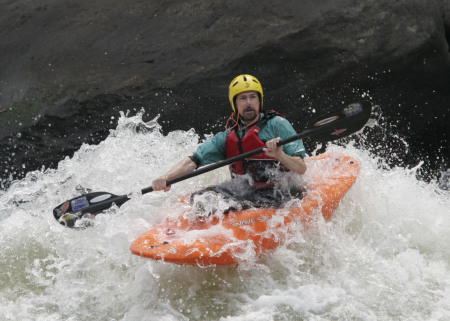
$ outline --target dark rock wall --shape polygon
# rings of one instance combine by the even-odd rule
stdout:
[[[400,158],[404,164],[413,165],[425,157],[429,157],[430,167],[436,169],[440,161],[449,162],[450,65],[449,52],[450,26],[450,0],[366,1],[239,1],[235,0],[211,1],[110,1],[0,0],[0,134],[1,140],[0,169],[3,177],[20,177],[24,172],[43,166],[55,166],[63,156],[72,154],[82,142],[99,143],[115,125],[110,119],[121,110],[146,108],[148,119],[159,113],[165,130],[194,128],[202,134],[220,129],[230,110],[227,99],[227,88],[231,78],[240,73],[252,73],[260,79],[265,90],[265,106],[279,110],[288,116],[300,131],[304,122],[314,118],[308,107],[324,112],[334,105],[370,96],[374,104],[380,104],[385,130],[401,134],[409,143],[411,149]],[[382,154],[393,153],[387,148]]]

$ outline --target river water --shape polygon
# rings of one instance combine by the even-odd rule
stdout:
[[[153,261],[132,255],[128,249],[132,241],[165,215],[159,211],[182,195],[227,179],[227,169],[221,169],[175,184],[169,193],[159,192],[140,195],[139,190],[150,185],[151,181],[183,157],[191,154],[199,142],[199,136],[193,131],[174,131],[165,136],[161,134],[157,120],[144,124],[140,114],[132,117],[121,115],[116,129],[99,145],[83,145],[73,156],[60,162],[58,168],[31,172],[23,179],[15,182],[5,191],[0,191],[0,320],[234,320],[450,320],[450,193],[439,188],[436,182],[426,183],[416,179],[416,169],[383,166],[384,161],[351,142],[346,147],[330,144],[327,149],[350,154],[362,163],[361,173],[356,183],[346,195],[331,221],[318,220],[314,226],[307,230],[299,226],[298,231],[285,245],[257,260],[250,257],[237,267],[212,267],[182,266]],[[76,231],[62,227],[53,219],[52,208],[64,201],[86,191],[107,191],[116,194],[130,194],[132,199],[120,208],[113,208],[96,218],[94,227]]]

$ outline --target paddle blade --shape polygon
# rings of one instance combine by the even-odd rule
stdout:
[[[363,101],[346,105],[345,107],[336,110],[324,116],[319,120],[316,121],[310,128],[311,135],[308,137],[312,137],[316,141],[322,141],[322,142],[335,140],[352,134],[362,129],[370,117],[372,109],[371,103],[367,101]],[[319,130],[323,127],[323,131]]]
[[[105,192],[95,192],[93,193],[85,194],[62,203],[53,209],[53,214],[56,220],[61,224],[67,227],[75,228],[75,222],[82,218],[93,218],[97,214],[111,207],[113,203],[120,205],[130,199],[126,196],[117,196],[113,194]]]
[[[277,144],[280,146],[296,140],[309,137],[318,141],[332,141],[347,136],[360,130],[367,122],[370,117],[372,108],[370,103],[366,101],[347,105],[324,116],[307,129],[296,135],[281,141]],[[118,196],[105,192],[96,192],[82,195],[65,202],[57,206],[53,211],[55,219],[63,225],[69,227],[76,227],[75,222],[82,218],[89,217],[93,218],[97,214],[109,208],[114,204],[119,206],[130,199],[126,196]],[[258,154],[262,152],[263,148],[261,148],[224,160],[200,168],[193,172],[178,177],[168,181],[171,184],[184,180],[235,162]],[[152,186],[142,190],[142,194],[153,191]]]

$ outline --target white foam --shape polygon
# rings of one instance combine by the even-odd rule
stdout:
[[[117,129],[103,142],[97,146],[83,145],[73,157],[60,162],[58,169],[32,172],[25,179],[15,182],[0,198],[0,320],[271,320],[328,320],[332,319],[381,320],[450,320],[450,196],[434,183],[427,184],[416,179],[414,170],[399,168],[387,170],[379,167],[379,161],[368,152],[349,145],[345,147],[330,145],[327,149],[348,153],[362,162],[361,176],[346,196],[330,222],[319,220],[311,230],[299,226],[286,245],[259,260],[248,259],[241,267],[213,267],[182,266],[155,262],[132,255],[128,247],[135,238],[166,215],[161,209],[177,200],[179,196],[222,181],[228,177],[228,170],[224,168],[175,184],[169,193],[155,192],[143,196],[138,192],[183,157],[190,155],[199,143],[199,138],[193,131],[177,131],[163,137],[156,122],[142,123],[141,116],[129,117],[122,115]],[[53,207],[77,195],[82,189],[132,195],[132,199],[119,208],[114,208],[96,218],[94,227],[80,231],[62,228],[51,215]],[[145,125],[146,134],[135,130]],[[252,252],[250,247],[246,255],[251,259]]]

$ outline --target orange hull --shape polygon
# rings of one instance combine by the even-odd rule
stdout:
[[[131,250],[133,254],[157,260],[161,260],[178,264],[211,265],[224,265],[237,264],[247,251],[251,251],[257,257],[266,252],[274,249],[282,244],[289,232],[289,227],[296,222],[308,223],[321,213],[325,220],[329,220],[338,206],[340,201],[348,190],[354,184],[359,172],[359,163],[354,159],[346,155],[326,153],[322,155],[311,157],[306,160],[311,177],[307,190],[299,207],[279,209],[251,209],[238,212],[231,212],[221,219],[211,217],[203,221],[188,218],[186,214],[189,210],[188,206],[178,217],[165,219],[137,238],[131,245]]]

